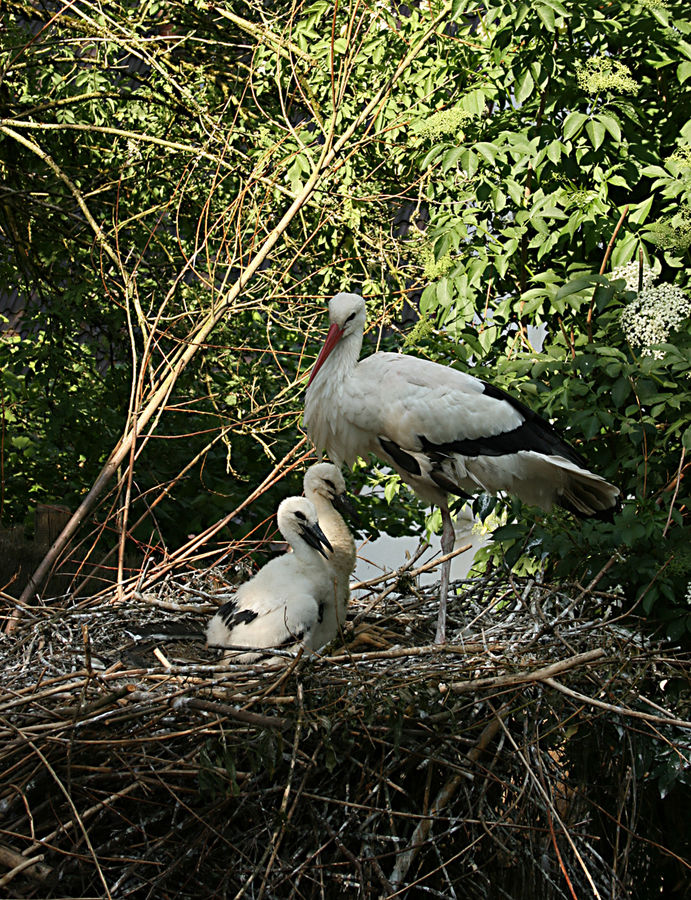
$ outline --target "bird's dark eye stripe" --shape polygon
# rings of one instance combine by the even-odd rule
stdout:
[[[344,324],[346,324],[354,318],[356,314],[357,313],[353,312],[347,317]]]
[[[325,483],[330,489],[335,490],[335,486],[332,481],[331,481],[327,479],[326,478]]]
[[[295,511],[295,516],[299,519],[304,521],[306,518],[305,514],[300,511]]]

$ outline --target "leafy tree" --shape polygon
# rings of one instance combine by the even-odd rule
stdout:
[[[510,389],[559,425],[599,471],[622,487],[625,506],[612,525],[582,523],[509,506],[496,542],[511,563],[526,555],[570,578],[591,579],[607,564],[603,587],[621,584],[642,612],[662,615],[676,637],[688,626],[688,449],[691,442],[687,270],[691,224],[691,127],[686,117],[691,61],[688,15],[682,2],[509,2],[347,6],[324,2],[214,5],[203,2],[78,4],[61,9],[9,1],[1,50],[2,275],[9,316],[2,344],[2,519],[21,522],[39,499],[78,503],[109,540],[175,548],[237,506],[298,442],[302,382],[325,328],[323,299],[342,287],[362,291],[370,300],[370,343],[405,347],[469,370]],[[299,481],[255,497],[243,514],[259,523]],[[378,523],[394,529],[413,503],[403,492]],[[363,466],[352,481],[389,480]]]

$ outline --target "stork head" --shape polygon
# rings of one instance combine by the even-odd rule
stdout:
[[[331,327],[337,325],[344,336],[364,329],[366,318],[365,300],[358,294],[342,292],[335,295],[329,303],[329,315]]]
[[[346,489],[345,481],[338,467],[327,461],[310,466],[305,474],[303,484],[306,497],[316,494],[332,501],[345,493]]]
[[[344,338],[355,335],[361,340],[366,320],[366,309],[364,300],[360,295],[342,292],[337,294],[330,300],[329,307],[330,327],[325,342],[314,366],[308,383],[308,387],[314,379],[317,373],[336,345]],[[360,344],[356,350],[359,352]]]
[[[313,548],[327,558],[327,551],[332,552],[333,548],[318,524],[317,513],[313,503],[306,498],[296,497],[291,497],[284,500],[279,506],[277,516],[278,527],[284,538],[295,548],[296,543],[301,541]]]

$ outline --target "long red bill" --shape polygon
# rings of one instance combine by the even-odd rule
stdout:
[[[321,351],[315,363],[310,376],[307,387],[309,387],[320,369],[335,346],[343,335],[343,329],[335,323],[331,324]]]

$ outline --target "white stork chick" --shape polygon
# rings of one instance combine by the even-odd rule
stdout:
[[[307,498],[291,497],[280,503],[277,515],[278,528],[293,550],[268,562],[248,581],[241,585],[236,594],[218,610],[208,624],[206,631],[208,646],[226,648],[225,660],[246,663],[271,655],[263,652],[262,648],[290,649],[301,645],[308,648],[314,647],[315,631],[329,602],[333,604],[334,590],[331,572],[324,559],[332,547],[318,524],[317,510]]]
[[[303,483],[305,495],[315,505],[320,525],[333,549],[326,559],[332,574],[335,593],[335,603],[326,604],[323,618],[317,629],[315,647],[320,647],[334,639],[345,623],[347,607],[350,599],[349,578],[355,567],[356,554],[355,543],[346,523],[335,506],[344,506],[346,486],[340,470],[331,463],[323,462],[312,465],[306,472]]]
[[[355,458],[372,452],[387,462],[423,500],[440,506],[442,517],[442,552],[450,554],[456,537],[448,507],[448,494],[509,491],[525,502],[548,510],[557,504],[581,516],[612,517],[620,490],[589,470],[583,458],[547,422],[521,402],[497,388],[456,369],[408,355],[380,351],[358,362],[366,319],[365,301],[357,294],[339,293],[329,303],[330,327],[325,342],[313,368],[306,393],[304,425],[317,450],[325,450],[334,463],[352,465]],[[444,642],[450,561],[442,564],[437,642]]]

